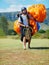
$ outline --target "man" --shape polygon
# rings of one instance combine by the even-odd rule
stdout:
[[[33,17],[29,15],[26,8],[24,6],[21,10],[21,15],[19,15],[19,20],[18,18],[21,29],[21,41],[23,41],[24,49],[26,49],[26,42],[28,42],[28,48],[30,48],[31,37],[29,40],[26,39],[25,34],[25,28],[28,28],[29,26],[29,19],[35,19]]]

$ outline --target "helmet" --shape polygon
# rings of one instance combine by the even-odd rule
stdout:
[[[21,10],[22,11],[27,10],[26,7],[22,7]]]

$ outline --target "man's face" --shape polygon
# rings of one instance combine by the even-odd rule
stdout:
[[[23,14],[27,14],[27,10],[23,10],[22,12]]]

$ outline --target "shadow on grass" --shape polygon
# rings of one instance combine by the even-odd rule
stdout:
[[[45,49],[49,49],[49,47],[30,47],[30,49],[43,49],[41,50]]]

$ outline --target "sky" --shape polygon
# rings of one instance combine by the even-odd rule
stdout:
[[[49,0],[0,0],[0,12],[11,12],[16,11],[20,11],[22,7],[26,7],[26,8],[34,4],[44,4],[46,8],[49,8]]]

